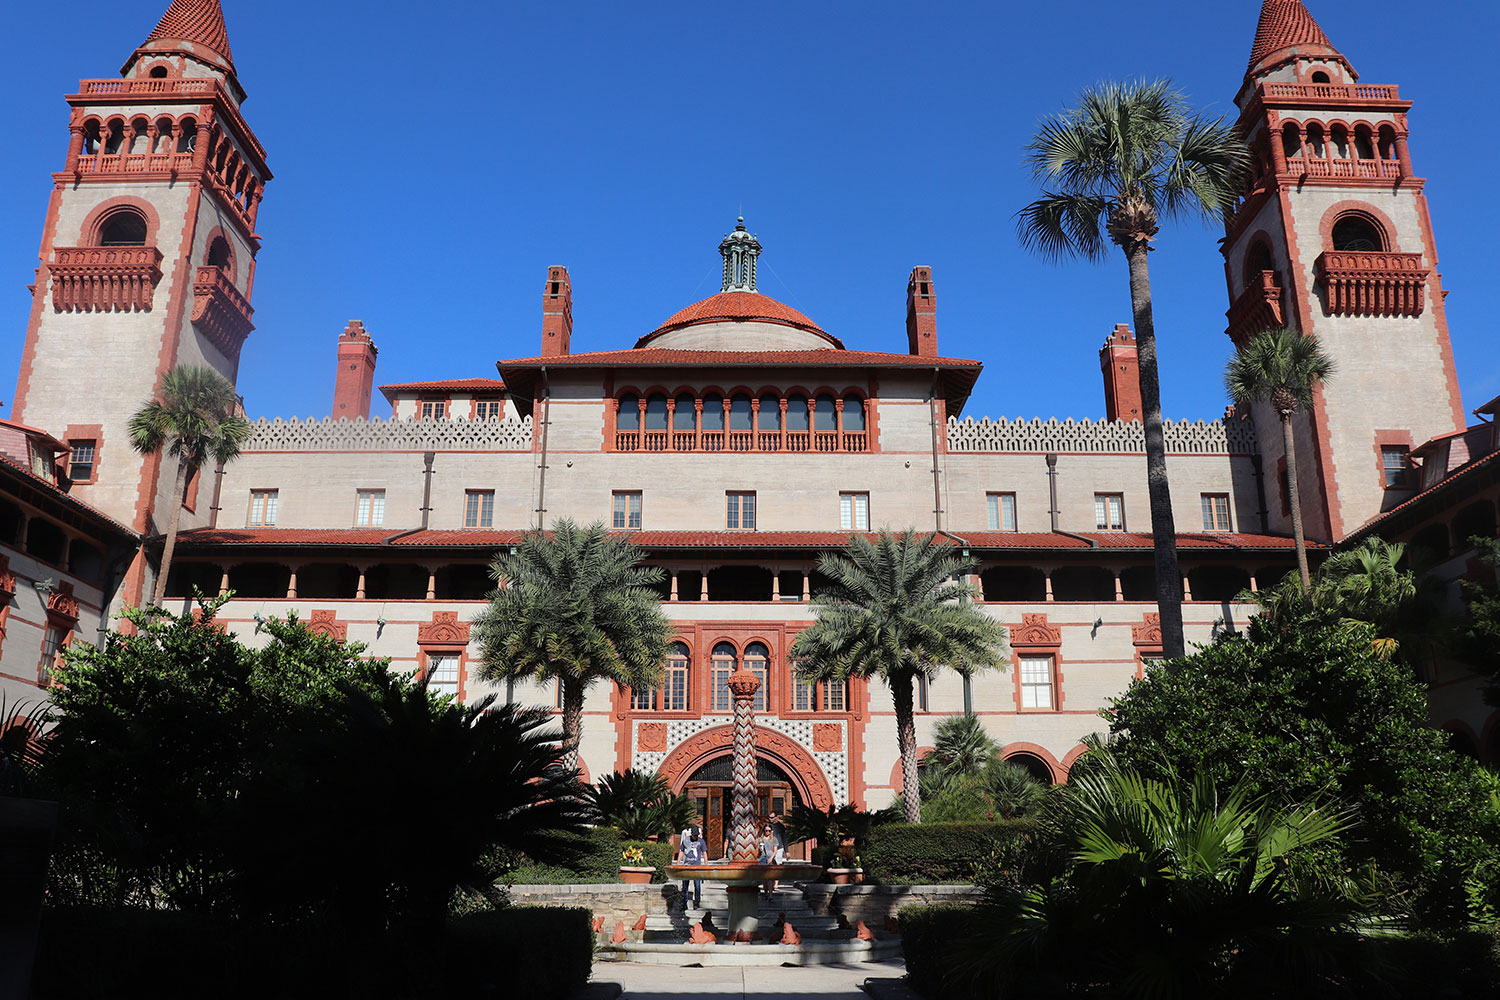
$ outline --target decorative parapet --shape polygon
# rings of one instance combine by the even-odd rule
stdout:
[[[1249,285],[1234,302],[1226,313],[1228,335],[1236,345],[1242,344],[1246,338],[1263,330],[1284,325],[1283,292],[1275,271],[1262,271],[1250,281]]]
[[[1145,454],[1144,427],[1140,421],[1079,420],[986,418],[976,421],[971,416],[961,420],[949,417],[947,432],[948,451],[955,453],[1100,453]],[[1258,450],[1252,422],[1248,420],[1180,421],[1166,420],[1163,425],[1168,454],[1253,454]]]
[[[46,265],[52,281],[53,309],[59,312],[100,312],[150,310],[156,286],[162,276],[161,266],[162,254],[154,247],[124,246],[120,247],[60,247],[55,249],[56,260]]]
[[[244,340],[254,328],[252,321],[253,309],[248,301],[234,285],[224,268],[211,265],[202,265],[197,268],[194,290],[194,303],[191,317],[195,328],[229,358],[238,359]]]
[[[252,426],[251,434],[240,450],[248,452],[315,451],[412,451],[529,452],[532,447],[532,417],[508,417],[480,420],[418,419],[290,419],[258,420]]]
[[[1301,99],[1321,101],[1342,100],[1367,102],[1372,101],[1399,100],[1399,89],[1397,85],[1381,84],[1294,83],[1288,82],[1267,82],[1262,85],[1261,92],[1265,98],[1278,99]]]
[[[1315,262],[1316,277],[1325,294],[1326,310],[1332,315],[1420,316],[1424,308],[1424,295],[1429,269],[1422,265],[1422,253],[1358,251],[1326,251]]]

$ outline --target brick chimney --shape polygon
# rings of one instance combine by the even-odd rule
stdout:
[[[924,357],[938,357],[935,314],[936,308],[935,288],[932,279],[930,266],[918,266],[912,270],[909,280],[907,294],[907,315],[906,322],[909,340],[909,354]]]
[[[359,320],[351,320],[338,340],[336,380],[332,414],[334,418],[368,418],[376,364],[377,348]]]
[[[1139,421],[1143,420],[1139,375],[1137,345],[1133,334],[1126,324],[1117,324],[1100,351],[1100,361],[1104,384],[1106,420]]]
[[[568,270],[562,266],[549,266],[543,301],[543,329],[541,357],[563,356],[570,353],[570,341],[573,322],[571,288]]]

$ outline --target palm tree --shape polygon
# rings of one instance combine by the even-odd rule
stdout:
[[[933,749],[924,762],[926,767],[940,769],[949,776],[978,774],[999,754],[999,745],[990,737],[977,715],[965,714],[941,720],[935,727]]]
[[[1333,377],[1335,365],[1314,340],[1293,329],[1282,327],[1265,330],[1249,338],[1237,351],[1226,367],[1225,380],[1227,391],[1237,406],[1249,407],[1254,402],[1267,402],[1280,416],[1287,471],[1287,482],[1298,569],[1304,594],[1310,594],[1311,588],[1297,473],[1297,464],[1292,417],[1298,410],[1312,405],[1314,387]]]
[[[1245,144],[1222,119],[1209,120],[1192,112],[1184,96],[1165,79],[1153,82],[1104,83],[1082,93],[1077,106],[1044,119],[1027,148],[1027,161],[1044,195],[1018,212],[1018,230],[1022,245],[1052,260],[1076,257],[1102,261],[1111,241],[1123,251],[1129,266],[1131,300],[1136,333],[1159,610],[1165,658],[1184,655],[1181,610],[1181,589],[1166,463],[1147,255],[1163,218],[1194,216],[1217,223],[1232,207],[1250,156]]]
[[[157,454],[165,447],[167,454],[177,460],[176,476],[159,574],[153,586],[149,606],[159,603],[169,574],[189,475],[209,459],[218,465],[233,460],[252,427],[244,417],[234,385],[212,368],[178,365],[164,375],[158,393],[131,416],[127,424],[132,447],[143,455]]]
[[[975,562],[929,536],[908,531],[896,535],[886,529],[873,541],[855,535],[843,551],[822,553],[817,568],[831,583],[811,598],[816,621],[798,636],[790,652],[801,675],[811,681],[882,677],[893,695],[903,776],[906,821],[920,823],[920,797],[916,736],[913,712],[913,683],[919,675],[929,677],[944,665],[964,675],[1001,664],[1006,638],[1005,629],[969,601],[975,589],[957,580],[972,570]]]
[[[531,677],[541,681],[558,680],[562,689],[564,734],[569,744],[568,766],[575,764],[586,688],[600,679],[635,688],[659,683],[673,626],[660,611],[660,596],[653,586],[664,576],[659,568],[640,566],[643,551],[626,536],[609,533],[599,521],[584,528],[567,519],[556,521],[551,532],[529,531],[509,553],[497,556],[489,571],[500,586],[474,624],[481,645],[481,679]]]

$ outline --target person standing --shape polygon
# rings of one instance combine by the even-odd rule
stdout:
[[[686,865],[704,864],[706,860],[706,841],[703,835],[700,817],[694,817],[693,823],[681,833],[679,841],[678,863]],[[692,882],[691,907],[698,908],[701,904],[702,879],[683,879],[682,884],[682,892],[685,908],[689,907],[689,883]]]
[[[772,828],[768,822],[763,826],[758,845],[758,863],[762,865],[779,865],[785,860],[785,851],[778,845]],[[775,882],[771,880],[763,881],[763,892],[769,898],[774,890]]]
[[[772,830],[772,834],[780,853],[780,860],[776,863],[781,863],[785,861],[789,853],[786,830],[785,826],[779,814],[773,811],[769,814],[767,822]],[[773,880],[770,885],[773,892],[779,888],[779,880]]]

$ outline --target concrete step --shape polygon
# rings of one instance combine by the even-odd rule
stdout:
[[[648,916],[646,930],[654,930],[685,929],[703,920],[702,911],[692,911],[689,915],[657,916]],[[799,932],[806,930],[832,930],[837,928],[837,919],[833,917],[804,914],[800,915],[788,914],[786,918]],[[759,918],[763,927],[777,923],[778,914],[763,914]],[[726,921],[725,911],[718,911],[714,917],[714,923],[722,927]]]

